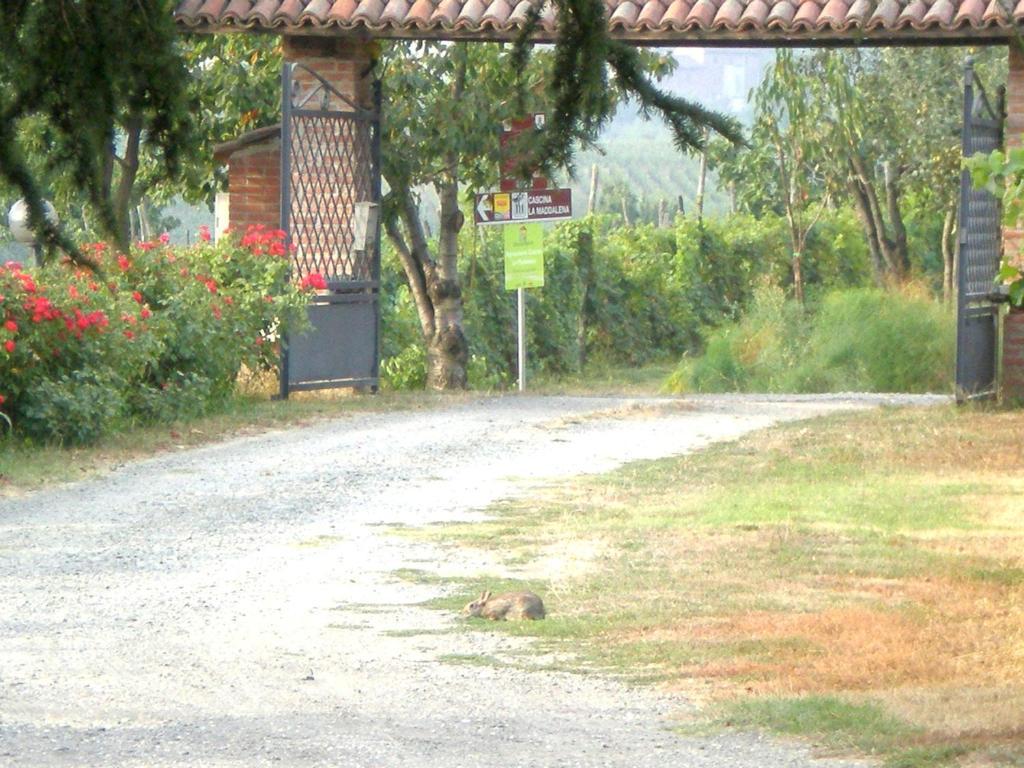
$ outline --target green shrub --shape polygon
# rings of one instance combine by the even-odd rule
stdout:
[[[790,280],[790,249],[785,218],[771,215],[759,219],[743,214],[701,221],[679,216],[672,228],[660,229],[651,225],[615,226],[613,217],[591,216],[550,227],[545,240],[545,287],[528,291],[529,364],[532,371],[559,375],[578,371],[582,359],[603,366],[639,365],[702,350],[708,330],[735,321],[749,308],[758,280],[766,279],[786,289]],[[516,295],[503,288],[503,247],[499,228],[465,228],[460,235],[465,331],[472,355],[486,363],[471,381],[507,382],[514,379],[516,352]],[[828,212],[811,231],[803,261],[809,297],[829,289],[859,285],[870,278],[867,250],[855,218],[847,211]],[[383,274],[383,359],[409,356],[409,346],[423,346],[418,320],[397,258],[386,247]],[[592,246],[589,255],[580,248],[582,235],[590,233]],[[414,387],[415,376],[400,378]]]
[[[871,391],[876,392],[921,392],[950,391],[955,338],[952,313],[914,285],[897,290],[857,289],[830,292],[817,309],[806,314],[800,306],[784,299],[781,289],[764,286],[758,289],[751,310],[738,322],[711,332],[703,357],[684,360],[665,386],[674,391],[724,392],[728,391],[805,392]]]
[[[811,392],[854,390],[884,392],[951,392],[955,349],[955,329],[953,313],[918,288],[910,286],[899,290],[860,289],[830,294],[823,301],[808,340],[807,353],[795,371],[795,390]]]
[[[410,390],[421,389],[425,387],[427,376],[426,354],[421,345],[413,343],[397,354],[383,360],[380,369],[381,386],[385,389],[392,390]]]
[[[98,266],[95,273],[60,262],[39,270],[27,270],[12,261],[0,268],[0,410],[21,436],[64,443],[86,443],[124,423],[172,419],[205,412],[232,393],[240,369],[270,369],[278,363],[278,338],[305,323],[305,289],[286,283],[288,264],[281,232],[254,227],[240,237],[226,237],[216,244],[202,240],[191,248],[172,249],[164,242],[136,244],[129,254],[121,254],[102,243],[85,247]]]

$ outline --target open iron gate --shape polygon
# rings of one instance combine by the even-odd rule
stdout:
[[[973,188],[968,170],[961,173],[957,311],[956,396],[959,403],[974,398],[991,397],[996,393],[999,299],[994,282],[999,267],[1002,245],[1001,208],[999,200],[987,191]],[[964,102],[962,132],[962,153],[964,158],[1002,148],[1005,111],[1005,90],[1001,85],[993,95],[988,94],[974,71],[972,61],[968,59],[965,69]]]
[[[327,289],[312,297],[307,311],[313,329],[282,340],[280,395],[285,399],[290,391],[343,387],[377,388],[379,380],[380,312],[380,236],[378,208],[381,196],[380,165],[380,82],[374,82],[372,110],[361,108],[308,66],[286,62],[282,71],[281,192],[281,225],[291,252],[292,279],[301,279],[317,273],[326,280]]]

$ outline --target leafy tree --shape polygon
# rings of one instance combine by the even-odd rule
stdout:
[[[186,91],[187,73],[174,45],[176,36],[168,0],[4,0],[0,12],[0,176],[29,202],[31,220],[48,248],[59,247],[78,258],[78,252],[72,240],[45,221],[41,203],[44,180],[63,174],[85,196],[101,228],[125,244],[124,202],[137,174],[143,145],[154,155],[163,175],[174,176],[181,170],[182,149],[188,146],[190,129]],[[34,141],[33,159],[27,156]]]
[[[525,175],[531,167],[570,167],[574,149],[593,140],[621,97],[635,92],[639,80],[668,67],[668,59],[650,54],[623,55],[617,47],[597,49],[600,59],[581,59],[587,47],[571,48],[580,37],[571,32],[562,47],[528,56],[519,49],[484,43],[418,44],[392,43],[384,51],[380,67],[385,85],[383,164],[389,190],[385,214],[385,229],[401,260],[418,313],[428,356],[428,385],[439,390],[466,387],[469,348],[463,328],[463,297],[459,266],[458,234],[466,219],[460,207],[460,189],[483,190],[497,183],[502,159],[511,155],[518,172]],[[731,122],[687,104],[685,117],[675,113],[679,100],[663,96],[648,85],[638,97],[643,108],[672,113],[677,142],[688,147],[700,144],[704,122],[733,137],[737,132]],[[500,147],[498,129],[502,122],[537,110],[552,115],[548,129],[505,150]],[[440,232],[433,246],[423,225],[418,192],[425,185],[433,186],[440,201]],[[575,109],[581,112],[577,120],[566,122]]]
[[[555,0],[560,37],[551,50],[534,56],[529,39],[539,22],[540,8],[534,10],[514,47],[393,43],[383,68],[390,92],[385,173],[391,188],[386,229],[399,251],[420,316],[430,358],[429,385],[440,388],[465,387],[466,342],[462,329],[457,236],[464,219],[457,202],[461,182],[477,186],[497,177],[495,128],[502,119],[516,117],[538,105],[550,114],[549,126],[535,140],[515,148],[519,171],[570,167],[576,146],[593,142],[623,93],[635,97],[644,113],[659,114],[668,122],[680,149],[702,146],[705,126],[735,138],[739,134],[734,122],[657,89],[650,80],[651,56],[608,36],[602,0]],[[101,228],[125,242],[128,229],[124,212],[137,188],[144,148],[160,161],[159,170],[143,173],[148,188],[161,177],[180,177],[190,145],[186,57],[174,45],[170,0],[62,0],[56,4],[39,0],[12,0],[0,12],[0,34],[5,38],[0,81],[8,89],[0,98],[0,175],[28,199],[34,222],[45,230],[47,242],[74,253],[74,244],[42,221],[40,174],[28,161],[20,131],[23,121],[41,119],[52,148],[45,170],[66,173],[96,211]],[[416,187],[433,183],[441,200],[441,230],[435,252],[429,245],[417,213]],[[215,83],[218,94],[229,90],[207,76],[221,53],[198,47],[192,73]],[[234,102],[225,109],[216,104],[208,115],[213,123],[230,124]],[[210,182],[197,173],[184,182],[188,189],[210,191]],[[255,84],[260,57],[256,54],[243,69]],[[124,136],[124,154],[117,155],[118,136]]]
[[[822,50],[796,55],[789,51],[778,51],[775,66],[755,93],[756,112],[749,150],[718,148],[713,156],[724,182],[736,184],[740,206],[752,212],[775,210],[790,218],[794,253],[801,253],[800,233],[808,231],[821,207],[838,203],[849,204],[857,214],[870,252],[876,283],[904,279],[911,270],[913,258],[908,221],[943,222],[923,227],[924,234],[935,239],[927,246],[942,254],[946,291],[951,287],[957,199],[963,63],[968,50],[951,48]],[[996,79],[996,54],[979,51],[980,65],[987,81]],[[794,275],[800,260],[794,257]]]

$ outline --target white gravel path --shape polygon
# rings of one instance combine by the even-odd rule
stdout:
[[[671,733],[669,715],[688,706],[683,700],[595,676],[454,665],[438,660],[444,654],[500,653],[516,640],[491,633],[437,632],[458,619],[416,606],[439,589],[394,579],[394,569],[410,567],[457,575],[475,567],[429,545],[386,535],[382,525],[467,519],[496,499],[522,494],[546,479],[607,470],[627,461],[683,453],[778,421],[885,403],[886,397],[834,396],[822,398],[691,398],[686,401],[550,397],[491,398],[429,412],[360,415],[310,427],[245,438],[131,464],[106,477],[0,502],[0,766],[313,766],[402,767],[548,766],[839,767],[852,762],[815,760],[805,748],[748,733],[686,739]],[[901,402],[933,402],[942,398],[900,398]],[[429,632],[411,637],[393,631],[415,629]]]

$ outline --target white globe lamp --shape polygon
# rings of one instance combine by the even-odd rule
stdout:
[[[16,241],[32,249],[37,265],[40,261],[39,244],[35,231],[31,228],[28,205],[24,199],[19,199],[11,208],[8,214],[8,224],[13,236]],[[53,204],[44,200],[43,204],[46,220],[54,226],[59,223],[59,218]]]

